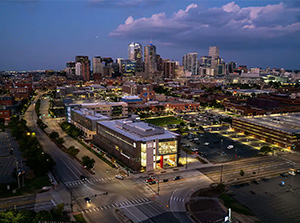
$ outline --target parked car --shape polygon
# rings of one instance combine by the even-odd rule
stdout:
[[[300,174],[300,169],[297,169],[295,172],[298,174]]]
[[[168,182],[168,179],[163,179],[163,182]]]
[[[293,176],[295,176],[297,174],[293,171],[289,171],[288,173]]]
[[[120,175],[115,175],[115,178],[121,180],[125,179],[124,178],[123,176],[119,174]]]
[[[209,145],[209,142],[205,142],[204,145],[207,146]]]
[[[172,179],[174,180],[180,180],[182,178],[179,176],[177,176]]]

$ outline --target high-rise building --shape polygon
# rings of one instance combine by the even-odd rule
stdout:
[[[144,47],[144,58],[145,68],[145,72],[152,73],[156,71],[157,70],[156,57],[156,46],[152,44],[150,44]]]
[[[167,60],[163,60],[163,64],[164,78],[175,78],[176,68],[176,62],[174,61]]]
[[[122,60],[123,62],[124,58],[117,58],[116,61],[117,65],[118,63],[119,69],[119,73],[122,73]]]
[[[197,52],[193,52],[195,53],[190,53],[183,56],[183,63],[185,73],[186,71],[191,72],[192,75],[197,75],[198,73],[198,65]]]
[[[82,77],[81,76],[81,63],[79,62],[78,61],[75,65],[75,73],[78,78]]]
[[[123,60],[122,63],[122,74],[124,78],[129,77],[135,76],[136,68],[136,61],[128,60]]]
[[[81,63],[81,71],[80,78],[85,81],[89,81],[90,79],[90,59],[89,61],[88,56],[76,56],[75,59],[76,59],[76,63]]]
[[[70,61],[66,63],[66,67],[65,71],[67,74],[68,75],[75,75],[76,69],[75,64],[76,66],[75,62],[71,61]]]
[[[209,56],[213,58],[218,58],[219,56],[219,47],[217,46],[210,46],[209,49]]]
[[[103,70],[102,59],[100,56],[95,56],[93,59],[93,74],[103,74]]]
[[[142,45],[140,43],[136,42],[131,42],[128,47],[128,59],[136,62],[136,71],[138,72],[142,72],[143,70],[143,58]]]
[[[233,73],[234,71],[237,67],[237,63],[233,61],[232,61],[228,63],[228,71],[229,73]]]

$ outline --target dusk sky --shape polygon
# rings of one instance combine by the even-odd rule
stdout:
[[[240,65],[247,65],[248,67],[300,69],[300,1],[255,1],[251,0],[235,1],[216,1],[208,0],[204,1],[172,0],[111,0],[53,1],[49,0],[21,1],[0,1],[0,70],[64,69],[67,61],[74,61],[76,55],[88,55],[91,60],[93,56],[112,57],[115,61],[116,57],[127,58],[127,48],[129,43],[133,41],[139,42],[144,46],[152,40],[153,44],[157,46],[157,52],[162,58],[182,61],[182,56],[187,53],[196,51],[200,55],[207,55],[209,46],[215,45],[220,47],[220,56],[227,62],[234,60]]]

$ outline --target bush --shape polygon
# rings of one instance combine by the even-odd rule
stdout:
[[[49,139],[54,139],[59,138],[59,133],[55,131],[54,131],[52,132],[51,132],[49,136],[51,138]]]

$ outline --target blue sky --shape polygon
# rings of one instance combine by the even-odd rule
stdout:
[[[215,1],[209,0],[203,1],[173,0],[102,0],[56,1],[46,0],[25,1],[21,0],[11,1],[0,1],[0,70],[64,69],[66,61],[73,61],[76,55],[87,55],[91,58],[98,55],[115,59],[118,57],[127,58],[127,45],[132,41],[136,41],[146,45],[151,39],[157,47],[157,52],[161,57],[181,61],[183,54],[196,51],[200,55],[207,55],[209,45],[215,45],[220,46],[220,53],[226,62],[235,61],[240,65],[247,65],[251,67],[271,67],[293,69],[300,69],[300,1],[255,1],[251,0],[235,1]]]

